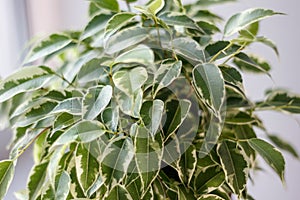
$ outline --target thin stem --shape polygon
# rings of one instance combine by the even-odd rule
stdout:
[[[33,139],[23,148],[18,152],[17,156],[13,159],[14,161],[18,159],[28,148],[38,137],[44,133],[49,129],[52,127],[47,127],[41,131],[38,135],[33,138],[35,139]]]
[[[130,4],[128,0],[126,0],[126,5],[129,12],[131,12],[131,8]]]
[[[233,44],[231,41],[227,46],[216,54],[210,59],[209,63],[211,63],[217,59],[221,54],[222,53],[231,47]]]
[[[246,43],[244,43],[238,50],[226,59],[226,60],[222,63],[225,64],[235,56],[241,52],[246,46]]]

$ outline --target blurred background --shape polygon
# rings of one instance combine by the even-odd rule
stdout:
[[[0,76],[4,78],[20,67],[26,46],[30,38],[38,36],[45,36],[50,33],[57,32],[68,29],[82,29],[88,20],[87,10],[88,6],[88,0],[27,0],[23,1],[15,0],[0,0]],[[291,0],[287,1],[281,0],[239,0],[239,3],[230,3],[215,7],[211,9],[227,19],[237,12],[244,10],[251,7],[258,7],[269,8],[279,12],[283,12],[287,14],[286,16],[276,16],[263,21],[261,24],[260,34],[264,35],[277,43],[280,53],[280,59],[278,59],[272,50],[266,47],[259,45],[254,45],[250,51],[266,56],[264,57],[272,64],[273,68],[271,72],[274,82],[264,74],[258,77],[251,74],[244,76],[244,80],[247,93],[254,100],[262,99],[265,90],[269,88],[276,87],[287,88],[296,93],[300,93],[300,66],[298,66],[297,57],[299,56],[300,38],[300,30],[299,25],[300,14],[299,10],[300,6],[300,1],[296,0]],[[298,199],[299,195],[300,165],[300,161],[295,159],[289,155],[285,153],[286,163],[286,186],[283,186],[275,173],[260,160],[265,170],[257,173],[254,177],[255,185],[249,183],[249,192],[255,199],[260,200],[271,199],[275,200],[288,199]],[[293,144],[297,151],[300,152],[300,116],[293,117],[272,112],[264,112],[260,114],[263,118],[269,132],[281,135]],[[11,200],[15,199],[13,192],[20,190],[26,187],[27,177],[33,163],[30,148],[19,160],[16,171],[15,177],[5,200]],[[10,130],[5,130],[0,133],[0,160],[8,158],[7,145],[11,138]],[[262,138],[265,135],[259,134]],[[184,3],[189,0],[183,0]]]

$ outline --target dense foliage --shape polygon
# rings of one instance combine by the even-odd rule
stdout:
[[[249,53],[248,46],[256,42],[269,46],[278,54],[275,44],[266,37],[258,35],[259,21],[263,19],[280,13],[265,9],[250,9],[232,16],[222,29],[222,18],[208,10],[206,6],[225,2],[220,0],[199,0],[193,4],[183,5],[180,0],[154,0],[143,6],[137,6],[135,0],[126,0],[127,6],[124,11],[116,0],[91,0],[89,10],[91,19],[85,28],[80,32],[69,31],[52,35],[32,48],[25,61],[25,66],[11,76],[0,82],[1,124],[12,127],[14,135],[9,159],[0,162],[0,200],[4,197],[14,174],[14,169],[18,159],[29,146],[34,145],[34,159],[35,163],[29,176],[27,189],[16,194],[19,199],[75,199],[136,200],[140,199],[219,200],[229,200],[234,195],[241,199],[253,199],[247,192],[247,183],[251,178],[252,171],[258,168],[256,159],[259,154],[275,171],[283,182],[285,164],[283,156],[273,145],[289,152],[298,157],[294,149],[286,142],[277,136],[268,134],[261,120],[256,114],[261,110],[272,110],[291,113],[300,113],[300,97],[283,90],[269,90],[264,101],[251,102],[245,94],[241,72],[249,71],[253,73],[270,75],[270,65],[261,58]],[[264,131],[273,144],[257,137],[255,132],[258,128]]]

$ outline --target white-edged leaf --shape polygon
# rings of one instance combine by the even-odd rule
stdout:
[[[126,12],[116,13],[113,17],[109,18],[111,19],[107,22],[105,30],[105,37],[107,37],[113,34],[129,22],[137,15],[134,13]]]
[[[14,164],[12,160],[3,160],[1,161],[0,162],[0,199],[3,199],[6,194],[9,187],[12,181],[14,174],[15,167]]]
[[[51,117],[51,111],[56,107],[57,103],[55,102],[50,101],[46,101],[46,102],[40,105],[36,108],[34,108],[27,113],[26,113],[25,117],[18,119],[18,121],[13,125],[16,127],[24,127],[38,122],[49,117]]]
[[[138,46],[130,50],[125,52],[117,57],[114,61],[114,63],[140,63],[146,66],[149,65],[154,65],[154,54],[153,52],[148,46],[144,45],[138,45]]]
[[[109,129],[113,131],[117,131],[119,120],[119,107],[116,105],[109,107],[105,109],[102,113],[101,117],[103,122]]]
[[[279,176],[282,181],[284,181],[285,162],[284,158],[280,152],[273,146],[267,142],[263,140],[257,138],[253,138],[253,139],[248,140],[249,145],[264,159],[269,166],[273,168],[273,169]]]
[[[276,135],[268,135],[268,138],[279,148],[288,152],[296,158],[300,159],[299,158],[299,156],[297,152],[294,147],[290,144],[289,143],[289,142]]]
[[[59,137],[54,143],[52,146],[53,147],[70,143],[75,141],[78,140],[85,143],[88,142],[92,141],[98,138],[105,133],[105,128],[103,124],[98,121],[81,121],[68,129],[61,135]]]
[[[172,100],[166,103],[166,110],[167,118],[163,128],[164,135],[165,133],[167,137],[172,133],[177,130],[186,118],[190,110],[191,106],[191,102],[187,100],[179,100],[181,101],[176,100]]]
[[[41,88],[50,80],[50,76],[49,73],[42,69],[42,67],[38,67],[32,66],[34,67],[24,67],[20,69],[16,72],[0,82],[0,101],[1,103],[13,97],[14,96],[23,92],[28,92]]]
[[[44,162],[33,167],[31,171],[30,176],[27,187],[29,191],[29,200],[34,200],[40,195],[45,184],[48,162]]]
[[[92,120],[96,118],[106,107],[109,103],[112,97],[113,88],[109,85],[107,85],[103,87],[97,87],[89,88],[89,89],[85,96],[83,101],[84,111],[83,118],[88,120]]]
[[[81,116],[75,116],[71,114],[67,113],[63,113],[59,115],[55,118],[53,128],[53,133],[59,130],[60,130],[64,129],[72,125],[77,122],[81,119]]]
[[[96,3],[96,5],[100,7],[114,12],[118,12],[119,10],[119,5],[117,0],[91,0],[91,1]]]
[[[223,198],[217,195],[213,194],[205,194],[203,195],[196,200],[225,200]]]
[[[153,138],[158,130],[158,129],[161,124],[161,121],[164,110],[164,102],[158,99],[157,99],[153,101],[148,101],[144,102],[140,112],[145,125],[146,125],[150,132]]]
[[[195,177],[194,184],[198,194],[209,193],[221,187],[221,186],[225,181],[225,175],[223,171],[217,166],[218,167],[212,166],[214,167],[210,167],[204,170],[199,172]]]
[[[151,184],[157,176],[161,165],[162,153],[162,148],[159,142],[151,137],[150,133],[147,128],[140,126],[139,126],[136,131],[134,145],[135,153],[135,157],[138,171],[142,181],[143,191],[146,192],[150,186]]]
[[[111,190],[107,196],[104,200],[134,200],[131,196],[130,194],[124,186],[117,184],[111,189]]]
[[[70,98],[60,102],[52,111],[52,113],[68,113],[74,115],[81,115],[82,113],[82,98],[74,97],[75,98]]]
[[[115,72],[112,78],[116,87],[127,94],[127,95],[131,95],[135,92],[142,87],[142,86],[146,81],[148,77],[147,70],[143,67],[137,67],[130,70],[122,70]]]
[[[156,96],[157,92],[163,88],[168,86],[180,75],[182,66],[182,62],[181,61],[177,61],[167,60],[163,62],[162,63],[159,68],[155,73],[155,81],[158,85],[155,91],[154,96]]]
[[[103,181],[101,176],[98,176],[96,180],[93,184],[88,190],[87,192],[87,196],[90,197],[101,188],[101,187],[104,183],[104,181]]]
[[[29,63],[34,61],[40,58],[44,57],[53,53],[60,50],[65,47],[72,42],[72,39],[69,37],[65,35],[59,34],[53,34],[48,37],[48,38],[41,42],[38,46],[34,47],[25,60],[25,63]]]
[[[282,14],[274,11],[260,8],[252,8],[236,14],[231,17],[227,22],[225,26],[224,33],[225,36],[229,36],[245,28],[251,24],[255,22],[259,21],[265,18],[272,16],[276,14]]]
[[[180,159],[179,162],[179,167],[180,171],[179,176],[182,182],[185,184],[189,185],[191,180],[194,175],[197,163],[197,158],[196,149],[194,145],[192,144],[184,143],[184,149],[186,149],[184,153],[182,154]]]
[[[151,13],[154,15],[155,15],[163,8],[165,4],[165,0],[153,0],[148,6],[147,4],[147,8],[150,12]]]
[[[126,93],[119,91],[117,92],[115,96],[116,96],[116,100],[119,106],[121,111],[126,114],[133,117],[138,118],[139,118],[140,114],[140,110],[142,106],[143,96],[143,91],[142,89],[138,89],[133,95],[132,93],[129,97]]]
[[[180,55],[187,59],[193,65],[205,62],[206,60],[205,54],[203,48],[194,40],[190,38],[182,37],[181,38],[177,38],[172,41],[171,47],[174,49],[175,53]]]
[[[53,187],[54,189],[55,183],[55,178],[57,174],[57,172],[59,168],[59,163],[64,154],[66,150],[66,145],[59,147],[53,151],[52,156],[51,154],[51,159],[49,161],[47,172],[47,173],[49,180]]]
[[[111,15],[102,14],[102,13],[93,17],[85,28],[81,36],[82,41],[83,40],[89,37],[93,36],[103,30],[104,30],[105,27],[108,20],[110,19]]]
[[[75,163],[77,178],[82,189],[85,194],[87,194],[88,190],[92,185],[97,178],[99,169],[99,164],[97,160],[90,152],[91,147],[91,143],[86,143],[88,144],[78,144],[77,148],[76,149]]]
[[[108,73],[109,69],[105,66],[101,65],[101,61],[103,60],[96,58],[94,58],[89,61],[80,68],[80,70],[77,75],[78,81],[80,83],[85,83],[95,81],[99,81],[106,82],[107,79],[108,81]]]
[[[204,102],[206,104],[211,107],[215,114],[219,115],[220,112],[225,99],[225,86],[223,77],[221,72],[219,68],[214,64],[210,64],[206,63],[207,64],[200,64],[195,67],[193,71],[193,83],[198,94]]]
[[[106,53],[111,54],[122,51],[122,50],[139,43],[147,38],[148,34],[148,33],[147,29],[140,27],[131,27],[120,31],[108,38],[105,49]]]
[[[68,196],[70,187],[71,181],[69,174],[65,171],[63,171],[58,181],[58,184],[56,188],[55,195],[55,199],[60,200],[66,200]]]
[[[236,143],[227,141],[223,141],[217,148],[217,152],[221,161],[222,167],[225,173],[225,177],[226,181],[235,194],[241,195],[246,186],[247,182],[248,174],[248,164],[244,157],[240,151],[237,147]]]
[[[134,155],[134,148],[132,140],[128,137],[119,137],[117,138],[112,140],[106,147],[103,153],[103,155],[101,161],[101,166],[100,170],[105,182],[110,183],[116,181],[116,182],[120,182],[124,177],[127,172],[128,167],[132,160]]]
[[[173,12],[165,12],[160,15],[159,16],[160,19],[164,21],[167,25],[178,26],[182,26],[188,28],[194,29],[196,30],[200,30],[199,26],[197,25],[195,21],[186,15],[181,13]]]

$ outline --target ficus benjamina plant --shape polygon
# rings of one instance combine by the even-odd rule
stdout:
[[[247,193],[247,184],[251,179],[253,171],[259,168],[256,157],[260,156],[277,174],[284,183],[285,161],[279,149],[285,150],[298,157],[297,153],[289,143],[275,135],[269,134],[262,121],[256,114],[262,110],[268,110],[286,113],[300,114],[300,96],[281,89],[274,89],[267,91],[264,100],[255,102],[250,100],[244,91],[242,75],[248,72],[270,76],[270,64],[261,57],[251,53],[248,47],[255,43],[262,43],[278,54],[276,46],[271,40],[258,34],[259,22],[264,19],[280,13],[260,8],[246,10],[234,15],[226,22],[218,15],[208,10],[210,5],[227,2],[223,0],[199,0],[190,4],[184,4],[179,0],[154,0],[140,6],[135,0],[118,1],[114,0],[90,0],[89,13],[91,21],[80,31],[69,31],[53,34],[32,47],[24,62],[24,67],[0,82],[1,125],[11,127],[13,131],[13,139],[10,145],[11,152],[9,158],[0,162],[0,200],[4,197],[14,175],[14,171],[18,158],[32,145],[35,163],[28,178],[28,187],[24,190],[16,193],[17,199],[59,199],[148,200],[152,199],[205,200],[229,200],[235,197],[242,199],[254,199]],[[267,141],[256,136],[257,130],[266,132]]]

